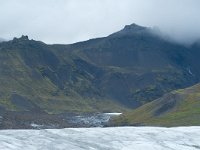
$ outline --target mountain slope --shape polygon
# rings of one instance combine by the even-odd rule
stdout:
[[[123,111],[127,108],[135,108],[155,99],[160,97],[164,94],[176,89],[187,87],[199,82],[200,71],[198,67],[200,63],[198,60],[200,47],[198,44],[188,48],[174,43],[169,42],[154,34],[152,29],[132,24],[117,32],[107,37],[95,39],[68,45],[48,45],[39,41],[29,40],[27,36],[23,36],[20,38],[15,38],[11,41],[0,43],[0,103],[2,107],[11,110],[36,110],[40,109],[52,113],[56,113],[66,111],[78,112],[99,111]]]
[[[40,109],[44,110],[48,112],[55,113],[66,111],[76,112],[77,111],[83,112],[92,111],[106,111],[123,110],[124,108],[118,104],[114,103],[110,100],[105,98],[100,100],[97,95],[95,98],[90,98],[80,95],[81,91],[86,89],[83,88],[87,86],[90,88],[89,83],[87,78],[90,78],[90,76],[81,72],[81,70],[72,63],[64,62],[57,57],[46,44],[28,39],[28,38],[24,36],[19,39],[14,39],[13,41],[5,42],[0,45],[0,64],[1,68],[0,75],[0,81],[1,85],[0,89],[1,97],[0,104],[5,108],[11,110],[31,110]],[[68,88],[63,87],[63,83],[67,80],[68,82]],[[77,91],[74,91],[70,84],[73,84]],[[68,61],[72,61],[69,58]],[[86,82],[83,84],[80,82]]]
[[[191,126],[200,125],[200,92],[200,84],[197,84],[197,85],[184,89],[174,91],[152,102],[146,104],[140,107],[133,111],[116,118],[112,121],[113,124],[118,125],[143,125],[164,126]]]
[[[197,56],[199,56],[198,51],[200,47],[196,47],[193,49],[189,48],[173,43],[169,42],[154,34],[152,30],[148,28],[138,26],[134,24],[133,25],[127,26],[120,31],[104,38],[95,39],[66,46],[58,45],[53,46],[62,50],[58,51],[64,55],[69,54],[74,55],[87,62],[103,69],[104,73],[99,77],[96,83],[95,83],[103,94],[129,106],[136,107],[149,101],[151,101],[174,89],[183,88],[194,84],[199,81],[199,70],[197,66],[199,65]]]

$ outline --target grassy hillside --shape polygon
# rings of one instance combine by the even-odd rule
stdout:
[[[44,110],[50,113],[57,113],[65,111],[76,112],[107,111],[115,111],[119,112],[138,107],[160,97],[164,94],[174,90],[187,87],[198,83],[200,74],[199,68],[200,46],[195,44],[191,47],[186,47],[167,41],[152,33],[151,29],[134,25],[127,26],[122,30],[107,37],[77,43],[68,45],[48,45],[39,41],[29,40],[27,36],[23,36],[20,38],[15,38],[10,41],[0,43],[0,106],[10,110],[30,110],[39,109]]]
[[[58,59],[48,46],[44,43],[28,40],[27,37],[22,37],[22,38],[7,42],[2,43],[0,47],[0,105],[5,109],[18,111],[40,109],[44,110],[50,113],[59,113],[64,111],[77,112],[110,111],[122,111],[126,110],[125,107],[118,103],[114,103],[111,99],[101,98],[97,96],[96,97],[92,97],[80,95],[85,90],[89,90],[90,86],[90,82],[86,79],[89,75],[85,77],[84,73],[79,73],[80,69],[78,70],[74,64],[69,64]],[[68,83],[67,87],[63,85]],[[71,83],[74,86],[70,86]]]
[[[174,91],[152,102],[146,104],[142,106],[135,110],[120,116],[120,117],[114,119],[112,122],[115,125],[141,125],[162,126],[191,126],[200,125],[200,84],[197,84],[197,85],[184,89]]]

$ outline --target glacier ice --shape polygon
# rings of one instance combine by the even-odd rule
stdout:
[[[63,150],[134,150],[185,150],[196,150],[200,149],[200,127],[180,127],[172,128],[150,127],[112,127],[108,128],[75,128],[57,129],[35,130],[0,130],[0,150]]]

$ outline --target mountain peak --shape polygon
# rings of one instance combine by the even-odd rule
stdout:
[[[18,40],[23,41],[28,41],[29,39],[27,35],[23,35],[19,38],[14,37],[13,41],[14,39],[14,41]]]
[[[115,33],[110,35],[112,37],[125,36],[129,35],[127,36],[138,34],[140,34],[148,31],[148,28],[146,27],[140,26],[134,23],[133,24],[127,25],[121,30]]]
[[[123,31],[128,31],[132,32],[133,31],[137,31],[146,29],[146,27],[140,26],[134,23],[130,25],[126,25],[122,31],[125,30]]]

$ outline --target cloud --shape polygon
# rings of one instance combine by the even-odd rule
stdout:
[[[0,38],[0,42],[6,41],[2,38]]]
[[[160,28],[161,32],[168,34],[174,39],[179,42],[190,43],[199,38],[200,38],[200,0],[122,0],[50,0],[20,0],[16,1],[12,0],[7,0],[5,1],[0,1],[0,36],[6,39],[10,39],[16,36],[18,37],[24,34],[34,39],[43,41],[47,43],[71,43],[97,37],[106,36],[121,29],[124,25],[134,23],[144,26],[156,26]]]

